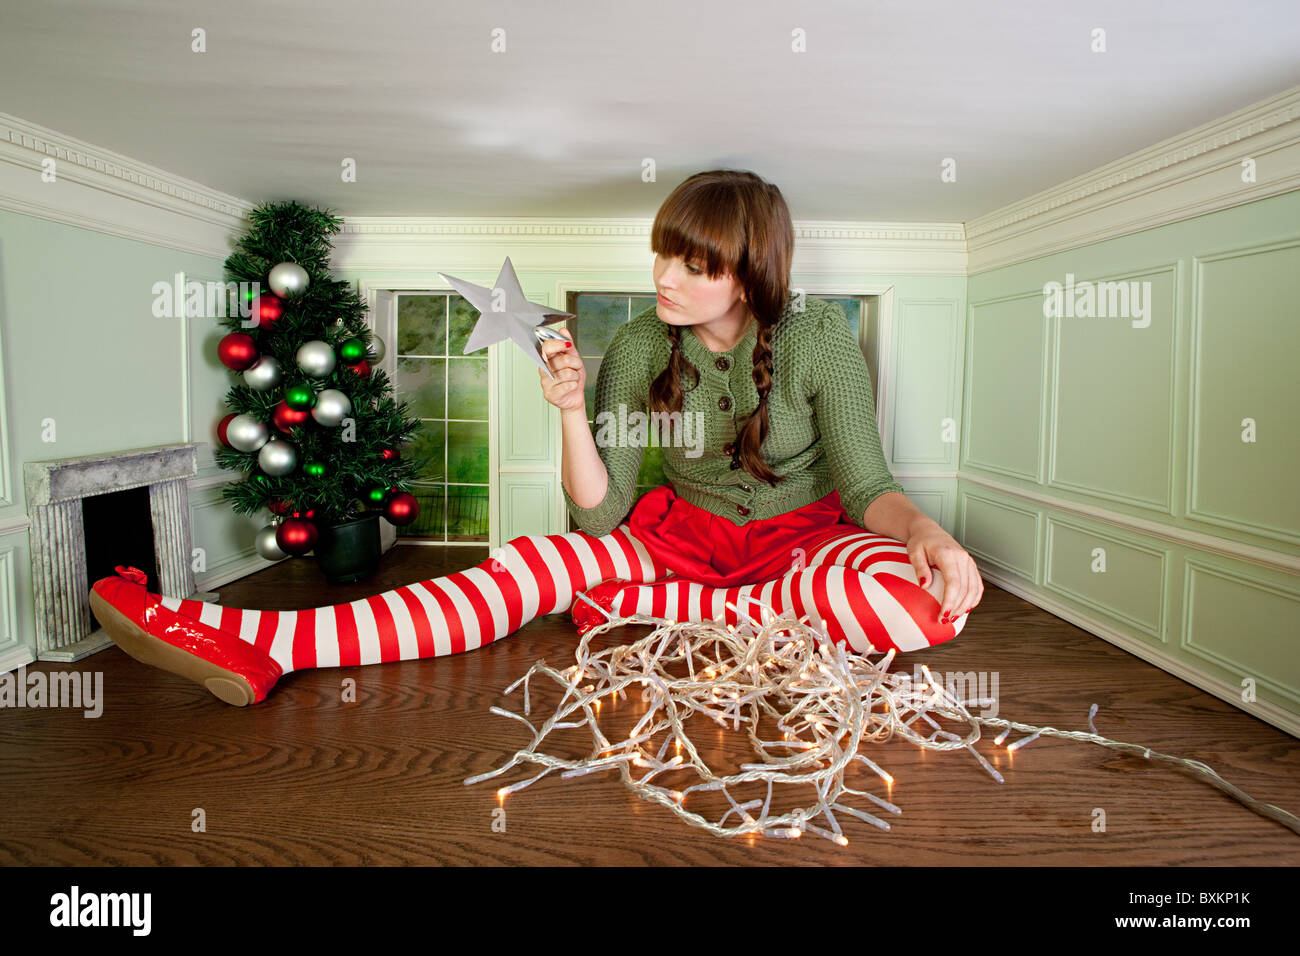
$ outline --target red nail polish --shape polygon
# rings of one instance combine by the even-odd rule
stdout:
[[[572,343],[566,340],[565,345],[566,348],[570,348],[572,345]]]

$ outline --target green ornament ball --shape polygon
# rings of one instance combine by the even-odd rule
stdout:
[[[370,490],[367,495],[369,502],[376,504],[382,504],[385,500],[387,496],[387,488],[378,487]]]
[[[303,466],[304,473],[313,478],[319,478],[324,476],[326,470],[324,465],[318,462],[309,462]]]
[[[346,341],[339,347],[339,354],[343,361],[349,364],[354,364],[366,357],[367,349],[367,343],[359,338],[354,338]]]
[[[297,411],[305,411],[310,409],[316,404],[316,394],[309,385],[301,384],[293,386],[286,390],[284,400],[288,407]]]

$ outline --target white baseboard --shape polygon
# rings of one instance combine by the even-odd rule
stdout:
[[[25,645],[16,645],[0,651],[0,673],[5,673],[16,670],[21,667],[36,661],[33,649]]]

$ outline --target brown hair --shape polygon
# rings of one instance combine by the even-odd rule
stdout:
[[[732,457],[748,472],[775,487],[782,478],[769,469],[760,448],[769,430],[767,400],[772,384],[771,334],[787,303],[794,238],[793,223],[779,188],[749,171],[722,169],[696,173],[677,186],[658,209],[650,235],[652,251],[669,257],[704,260],[707,276],[733,275],[744,291],[746,304],[755,317],[757,333],[753,356],[753,378],[760,399],[757,407],[740,428]],[[649,396],[650,411],[680,412],[684,403],[680,380],[688,369],[694,376],[693,388],[699,384],[699,372],[683,354],[680,342],[682,327],[666,324],[672,352],[667,366],[651,385]]]

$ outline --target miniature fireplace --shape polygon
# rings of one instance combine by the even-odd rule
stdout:
[[[29,517],[37,660],[77,661],[111,644],[110,638],[94,625],[88,602],[89,580],[84,499],[135,489],[147,489],[148,514],[152,524],[153,566],[145,571],[156,571],[157,580],[149,583],[165,595],[188,597],[194,593],[187,479],[196,474],[196,443],[149,447],[108,454],[24,464],[24,476]],[[141,500],[139,495],[126,495],[121,501]],[[96,500],[97,511],[103,511],[103,502]]]

